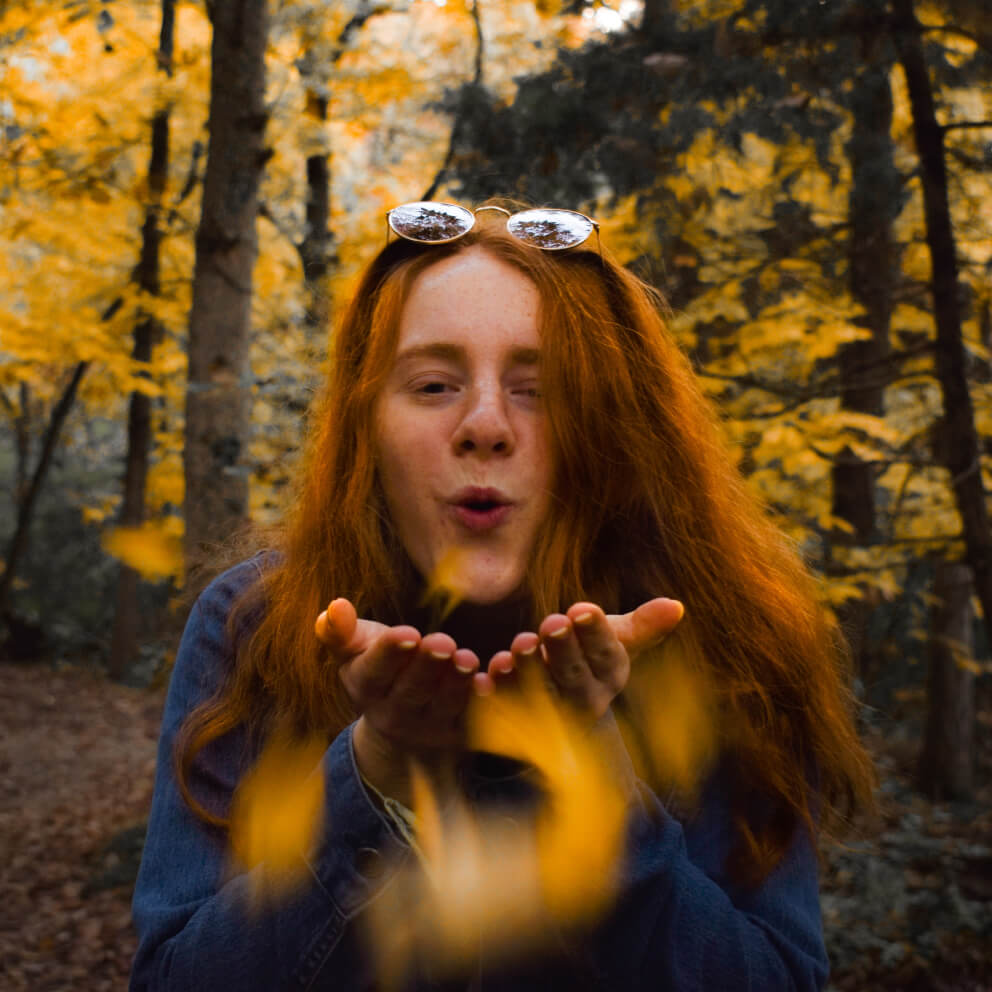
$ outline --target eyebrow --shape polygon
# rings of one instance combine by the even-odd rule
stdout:
[[[433,358],[453,362],[464,362],[466,355],[465,349],[459,345],[443,342],[438,342],[420,345],[405,349],[396,356],[396,364],[423,358]],[[513,348],[510,354],[511,363],[519,365],[537,365],[539,361],[539,350],[531,348]]]

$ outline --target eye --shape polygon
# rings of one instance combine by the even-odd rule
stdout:
[[[434,374],[419,377],[411,381],[408,387],[413,395],[418,397],[429,398],[444,396],[454,391],[456,387],[449,378]]]
[[[511,392],[515,396],[528,401],[537,402],[542,398],[542,393],[539,382],[535,380],[530,380],[516,384],[511,387]]]

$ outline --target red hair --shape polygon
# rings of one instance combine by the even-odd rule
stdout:
[[[325,649],[312,634],[315,617],[337,595],[351,599],[362,617],[394,616],[417,578],[391,531],[375,472],[374,409],[395,352],[400,313],[416,276],[432,265],[476,244],[529,277],[540,291],[541,378],[554,457],[553,511],[538,538],[527,575],[534,622],[579,600],[593,600],[609,612],[627,610],[647,598],[667,594],[686,604],[686,617],[673,636],[717,691],[723,748],[735,759],[742,795],[731,798],[741,844],[732,856],[739,875],[758,880],[781,859],[798,822],[813,830],[814,811],[824,827],[870,798],[873,774],[853,726],[841,640],[818,604],[814,583],[799,558],[745,487],[691,368],[664,324],[660,295],[608,257],[584,248],[550,254],[525,246],[505,233],[502,224],[478,224],[470,235],[438,247],[394,240],[372,260],[335,336],[330,376],[313,415],[292,509],[281,527],[265,539],[280,555],[235,612],[235,621],[265,601],[260,623],[238,644],[236,666],[221,693],[189,716],[177,741],[180,788],[198,815],[218,823],[191,795],[186,781],[193,758],[202,747],[242,724],[258,732],[272,720],[289,721],[302,732],[336,734],[355,718]],[[747,791],[766,797],[775,813],[756,823],[747,814]]]

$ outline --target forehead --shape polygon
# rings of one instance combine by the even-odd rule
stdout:
[[[536,348],[539,341],[540,294],[535,283],[521,271],[478,247],[474,246],[425,269],[415,279],[400,316],[398,351],[435,341],[450,341],[466,346],[488,343]]]

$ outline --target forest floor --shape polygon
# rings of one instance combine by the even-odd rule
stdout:
[[[89,669],[2,665],[0,671],[0,987],[8,992],[123,991],[134,949],[129,903],[153,781],[154,759],[163,692],[116,686]],[[992,992],[992,698],[979,707],[979,789],[973,802],[932,804],[913,792],[910,784],[921,724],[922,699],[908,694],[899,713],[874,718],[865,733],[880,774],[880,814],[870,823],[859,824],[844,846],[826,848],[822,884],[825,931],[834,969],[830,987],[839,992]]]

